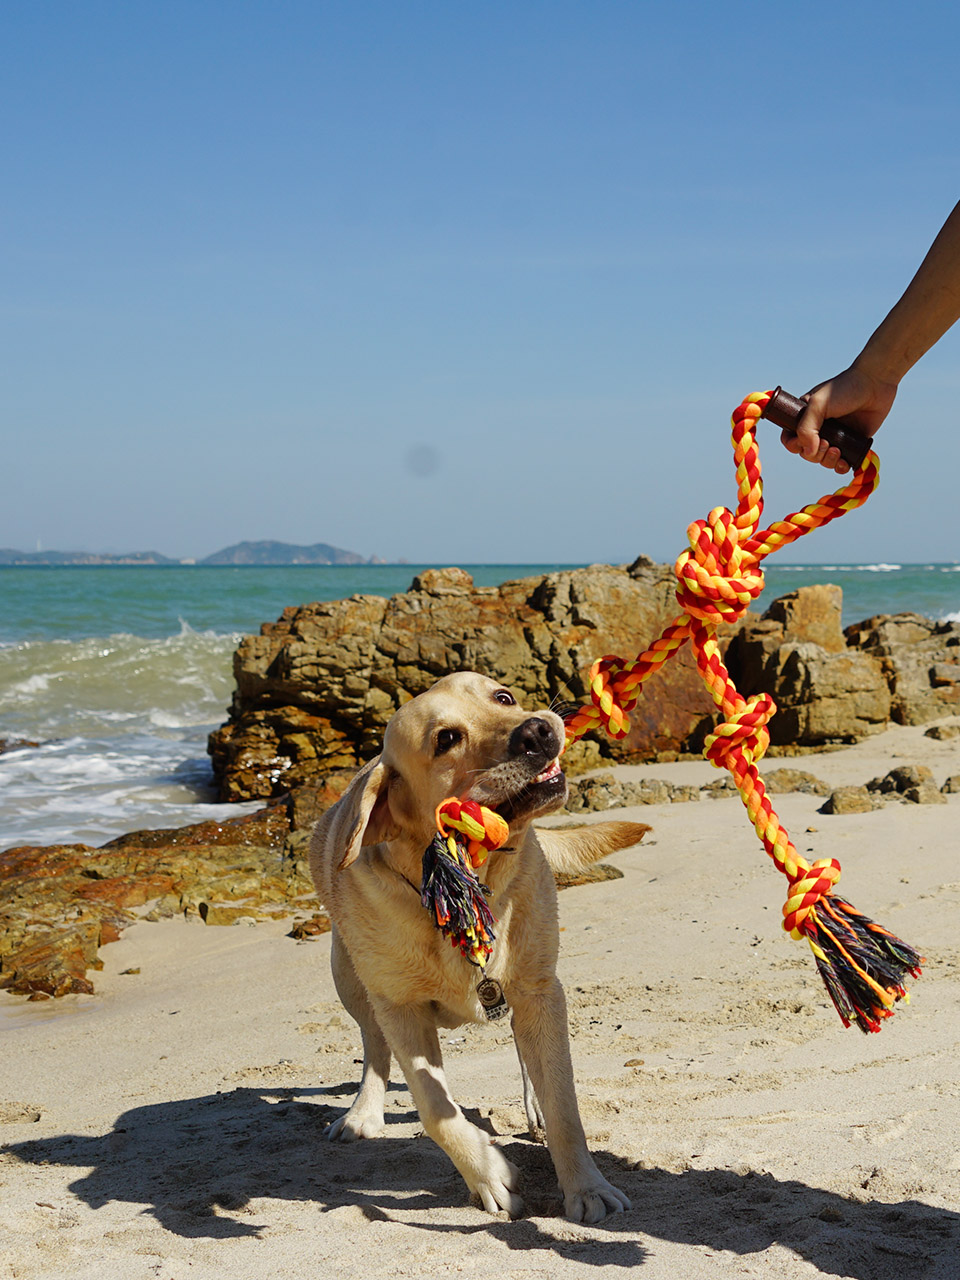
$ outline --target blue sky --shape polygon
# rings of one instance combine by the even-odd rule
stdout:
[[[576,562],[676,556],[689,521],[735,499],[727,417],[745,393],[780,383],[797,394],[847,364],[902,290],[960,192],[960,10],[941,4],[842,3],[453,3],[69,3],[53,0],[0,13],[2,139],[0,392],[4,422],[0,546],[132,550],[198,557],[243,538],[332,543],[370,555],[440,562]],[[882,487],[866,508],[780,554],[788,561],[916,561],[960,558],[955,534],[960,327],[910,373],[879,441]],[[820,495],[830,477],[785,455],[770,427],[763,456],[771,518]]]

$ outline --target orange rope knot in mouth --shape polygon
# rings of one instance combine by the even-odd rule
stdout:
[[[484,863],[489,852],[503,846],[509,835],[509,826],[505,819],[494,811],[475,802],[449,798],[438,806],[435,814],[437,828],[444,837],[455,831],[467,838],[467,854],[473,867],[477,868]]]

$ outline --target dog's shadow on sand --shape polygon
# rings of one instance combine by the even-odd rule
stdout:
[[[7,1145],[4,1149],[25,1163],[70,1166],[85,1170],[70,1189],[94,1210],[114,1200],[141,1205],[167,1229],[183,1237],[229,1238],[257,1235],[269,1224],[261,1202],[273,1198],[315,1204],[321,1212],[354,1205],[369,1220],[403,1221],[415,1229],[443,1233],[489,1232],[515,1250],[546,1252],[591,1266],[641,1265],[651,1250],[638,1236],[742,1255],[759,1252],[778,1242],[826,1274],[861,1280],[918,1280],[960,1275],[960,1214],[908,1200],[895,1204],[861,1201],[767,1174],[740,1174],[727,1169],[671,1171],[637,1167],[610,1152],[593,1152],[604,1175],[631,1196],[633,1210],[604,1220],[603,1234],[566,1224],[547,1149],[523,1138],[499,1139],[505,1154],[522,1170],[521,1190],[529,1217],[515,1223],[478,1214],[476,1224],[443,1222],[443,1211],[464,1204],[464,1183],[443,1153],[425,1138],[390,1137],[391,1120],[409,1122],[412,1111],[390,1114],[383,1138],[349,1144],[321,1142],[322,1129],[343,1108],[326,1105],[323,1094],[348,1095],[349,1085],[334,1089],[238,1088],[231,1092],[137,1107],[122,1114],[109,1134],[98,1136],[63,1135]],[[437,1210],[430,1222],[405,1215],[423,1209]],[[468,1111],[471,1120],[489,1129],[489,1122]]]

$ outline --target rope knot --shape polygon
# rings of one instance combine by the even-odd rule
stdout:
[[[713,508],[706,519],[693,522],[687,529],[690,550],[682,552],[675,563],[675,572],[678,579],[677,600],[688,614],[711,625],[738,620],[763,590],[764,578],[756,556],[744,545],[752,534],[752,528],[741,530],[734,515],[727,507]]]
[[[502,846],[509,836],[509,825],[500,814],[473,801],[462,801],[456,798],[449,798],[438,805],[435,815],[437,828],[445,839],[452,831],[467,837],[467,854],[473,867],[478,868],[486,859],[487,853]]]
[[[769,733],[766,726],[776,710],[776,705],[767,693],[761,693],[746,700],[741,708],[730,715],[728,719],[718,724],[705,740],[703,755],[718,768],[733,769],[734,756],[738,754],[750,765],[762,759],[769,744]]]
[[[636,703],[636,692],[631,695],[624,687],[624,679],[632,669],[620,657],[606,656],[594,663],[590,671],[590,690],[592,702],[608,735],[616,739],[621,739],[627,735],[630,729],[630,722],[627,713]]]
[[[804,931],[802,927],[807,918],[821,900],[832,892],[840,877],[841,871],[839,862],[834,859],[821,859],[797,871],[790,883],[789,897],[783,908],[783,927],[795,939],[801,938]]]

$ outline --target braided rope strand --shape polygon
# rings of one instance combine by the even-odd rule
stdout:
[[[723,718],[705,740],[704,754],[715,766],[729,769],[749,817],[768,855],[788,880],[788,897],[783,909],[783,928],[795,939],[806,938],[829,993],[845,1026],[855,1021],[864,1031],[877,1031],[898,1000],[910,1000],[902,981],[906,973],[918,978],[923,959],[910,947],[834,894],[841,867],[835,859],[821,859],[810,865],[797,851],[772,806],[757,766],[769,743],[767,724],[777,708],[767,693],[745,699],[736,688],[722,660],[716,637],[718,625],[739,620],[764,588],[761,562],[767,555],[860,506],[872,495],[879,481],[879,462],[872,450],[845,486],[758,532],[763,505],[761,470],[754,429],[772,392],[750,394],[733,413],[731,434],[738,490],[737,512],[719,506],[687,528],[689,548],[676,559],[677,599],[683,611],[631,665],[612,655],[599,660],[590,670],[590,700],[566,718],[567,743],[600,726],[616,739],[629,733],[629,712],[636,705],[643,682],[689,639],[701,678]]]

